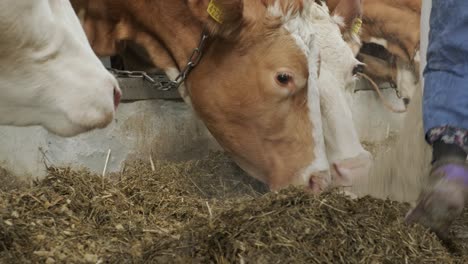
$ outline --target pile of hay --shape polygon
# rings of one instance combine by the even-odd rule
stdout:
[[[451,254],[436,237],[420,226],[407,226],[402,223],[403,217],[408,209],[408,205],[365,197],[358,200],[351,200],[337,193],[327,193],[317,197],[293,187],[278,193],[268,192],[264,185],[246,176],[222,154],[216,153],[203,160],[182,163],[156,162],[153,172],[150,165],[143,162],[132,163],[121,173],[109,175],[104,179],[85,170],[77,171],[60,168],[51,168],[47,177],[31,186],[22,186],[2,175],[0,179],[11,183],[0,192],[0,263],[213,263],[427,263],[446,263],[463,262],[464,256]],[[462,248],[463,237],[455,247]]]

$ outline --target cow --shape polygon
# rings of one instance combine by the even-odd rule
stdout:
[[[94,129],[106,127],[112,120],[121,96],[121,92],[116,79],[108,72],[93,51],[89,43],[77,17],[69,1],[59,0],[36,0],[32,1],[20,0],[1,0],[0,5],[0,71],[0,125],[19,126],[42,126],[50,132],[63,137],[71,137]]]
[[[354,177],[365,176],[372,162],[371,155],[361,146],[346,98],[345,86],[356,79],[353,74],[361,64],[345,41],[342,33],[350,32],[352,25],[345,23],[359,16],[359,12],[345,12],[346,17],[333,16],[323,1],[289,0],[267,0],[257,1],[235,0],[167,0],[155,1],[133,0],[71,0],[93,48],[100,57],[118,54],[129,41],[142,47],[156,67],[163,70],[173,81],[178,81],[180,94],[193,109],[219,143],[238,165],[249,174],[267,184],[271,190],[278,190],[291,185],[307,186],[315,194],[333,186],[346,184]]]
[[[364,0],[362,10],[362,27],[359,35],[362,45],[358,56],[366,65],[364,72],[373,78],[378,83],[389,83],[398,89],[400,96],[407,106],[419,82],[419,64],[420,62],[419,53],[421,4],[421,0]],[[327,0],[327,4],[332,11],[340,4],[340,0]],[[375,46],[381,46],[377,49]]]

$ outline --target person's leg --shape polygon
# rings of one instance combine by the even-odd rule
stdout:
[[[466,161],[468,150],[468,1],[462,0],[433,0],[430,18],[430,30],[427,57],[427,64],[424,70],[424,89],[423,114],[426,140],[433,148],[433,156],[432,167],[427,186],[422,190],[416,207],[407,214],[407,222],[418,222],[429,227],[443,237],[453,220],[462,212],[468,187],[468,168]]]

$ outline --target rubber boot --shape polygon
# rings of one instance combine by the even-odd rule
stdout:
[[[466,160],[467,154],[458,146],[437,141],[433,145],[433,156],[432,167],[427,182],[421,192],[416,205],[406,216],[406,221],[408,224],[417,223],[429,228],[434,232],[442,239],[447,239],[449,235],[449,228],[453,222],[463,211],[468,192],[468,166]]]

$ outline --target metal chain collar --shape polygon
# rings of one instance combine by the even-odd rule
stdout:
[[[193,68],[197,66],[201,59],[203,54],[203,49],[208,35],[205,30],[204,30],[197,48],[194,49],[190,57],[188,62],[178,76],[173,80],[169,80],[167,77],[160,74],[155,76],[150,76],[147,72],[143,71],[137,71],[119,70],[111,68],[106,68],[118,78],[142,78],[150,83],[157,89],[163,91],[167,91],[173,89],[177,89],[186,79],[188,75]]]

